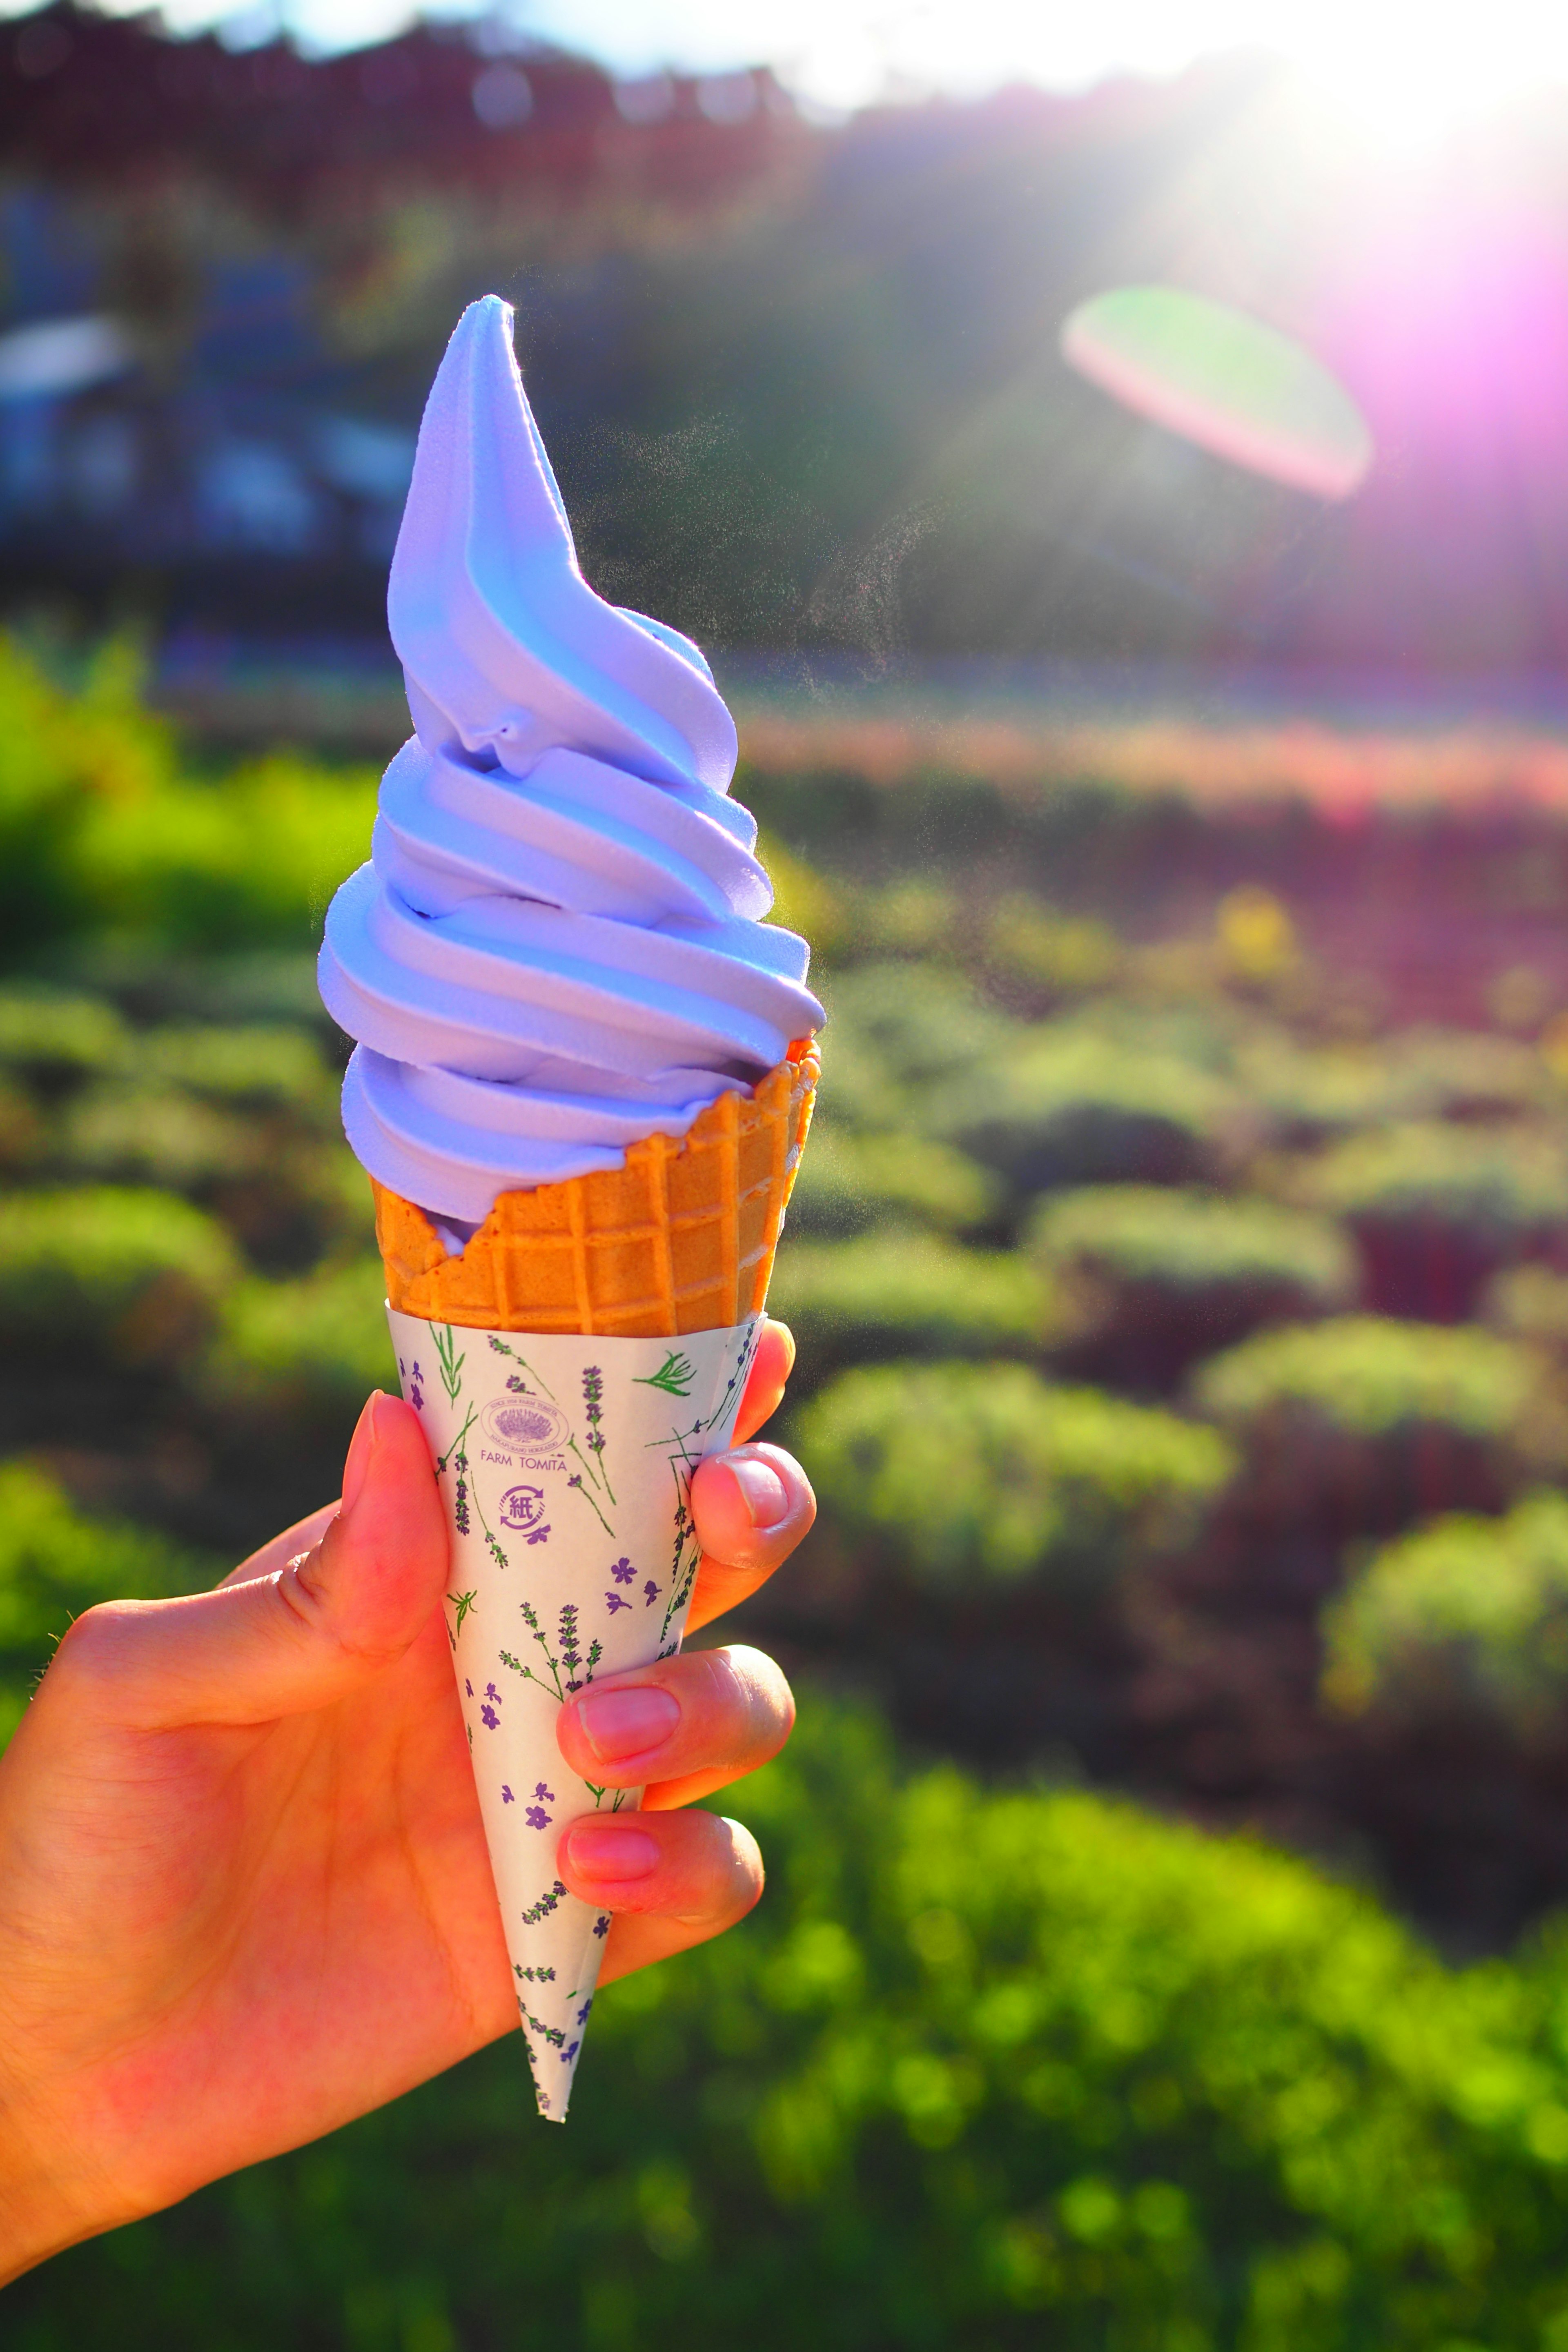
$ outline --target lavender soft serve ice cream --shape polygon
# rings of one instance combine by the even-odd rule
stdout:
[[[761,921],[773,901],[749,814],[726,796],[736,757],[735,729],[700,652],[673,629],[603,601],[582,577],[562,499],[528,405],[512,349],[510,308],[493,296],[469,307],[452,337],[426,406],[389,586],[389,620],[416,731],[385,771],[369,862],[342,885],[329,911],[319,973],[326,1007],[358,1044],[343,1085],[343,1124],[356,1156],[384,1186],[425,1209],[458,1245],[503,1192],[621,1166],[628,1145],[654,1132],[678,1137],[724,1090],[752,1086],[824,1017],[805,982],[809,950],[796,935]]]

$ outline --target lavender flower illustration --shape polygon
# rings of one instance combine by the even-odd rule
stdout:
[[[488,1344],[492,1351],[518,1363],[527,1381],[510,1379],[506,1382],[509,1390],[522,1391],[530,1382],[542,1394],[554,1402],[553,1392],[542,1379],[525,1360],[521,1357],[514,1349],[493,1334],[487,1334]]]
[[[500,1718],[493,1706],[487,1703],[480,1706],[480,1719],[487,1728],[493,1730],[499,1727]]]
[[[612,1615],[619,1612],[630,1610],[631,1602],[619,1593],[606,1591],[605,1598],[607,1612]]]
[[[547,1892],[542,1895],[534,1905],[521,1913],[521,1923],[526,1927],[538,1926],[556,1909],[568,1892],[564,1884],[557,1879]]]
[[[510,1565],[507,1555],[500,1544],[468,1480],[470,1467],[466,1440],[477,1416],[478,1407],[470,1405],[462,1426],[446,1454],[437,1458],[437,1477],[444,1476],[449,1463],[457,1473],[453,1498],[453,1521],[458,1534],[467,1537],[471,1531],[470,1507],[478,1517],[487,1549],[497,1565],[505,1571]]]
[[[585,1659],[581,1652],[577,1603],[564,1603],[560,1610],[554,1650],[530,1601],[519,1602],[520,1612],[535,1643],[542,1650],[549,1680],[504,1649],[499,1653],[501,1662],[515,1673],[550,1691],[559,1704],[588,1685],[603,1655],[603,1644],[595,1638],[590,1644]]]
[[[528,1825],[536,1832],[542,1832],[549,1826],[552,1818],[541,1805],[535,1805],[526,1808],[523,1817]]]
[[[510,1804],[516,1801],[509,1784],[503,1783],[501,1787],[501,1797],[503,1803]]]
[[[602,1913],[595,1921],[593,1931],[595,1937],[602,1939],[607,1935],[611,1923],[611,1915]]]
[[[532,1982],[554,1981],[556,1972],[552,1967],[523,1967],[514,1963],[514,1974],[521,1979]]]
[[[460,1635],[466,1617],[476,1604],[478,1597],[477,1589],[459,1593],[450,1593],[446,1596],[457,1612],[454,1633],[454,1641]],[[471,1684],[468,1687],[469,1696],[473,1696]]]
[[[684,1354],[672,1351],[667,1354],[664,1362],[653,1375],[638,1377],[634,1383],[656,1388],[682,1398],[689,1394],[691,1381],[695,1376],[695,1368]]]
[[[611,1566],[609,1572],[612,1578],[618,1583],[623,1585],[631,1583],[635,1580],[636,1571],[629,1560],[624,1556]]]
[[[411,1375],[402,1357],[398,1360],[399,1374],[409,1401],[416,1411],[422,1412],[424,1408],[422,1387],[424,1376],[417,1360],[414,1362]]]
[[[457,1353],[455,1333],[450,1326],[437,1328],[433,1324],[428,1326],[437,1353],[440,1378],[449,1402],[455,1404],[461,1389],[461,1375],[467,1354]]]
[[[662,1589],[657,1581],[650,1579],[644,1585],[645,1607],[653,1606]]]

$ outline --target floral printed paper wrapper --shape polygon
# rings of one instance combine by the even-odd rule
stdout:
[[[531,1334],[431,1324],[388,1308],[404,1395],[418,1412],[434,1454],[453,1538],[447,1621],[474,1773],[541,2116],[563,2121],[611,1919],[569,1894],[556,1873],[556,1844],[566,1823],[584,1812],[636,1809],[641,1792],[593,1787],[565,1769],[554,1733],[560,1705],[596,1679],[678,1652],[700,1558],[690,1511],[690,1478],[700,1460],[729,1445],[763,1318],[677,1340]]]

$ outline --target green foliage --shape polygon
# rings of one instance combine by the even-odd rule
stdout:
[[[0,1067],[23,1073],[35,1083],[52,1087],[129,1064],[134,1052],[133,1040],[114,1007],[100,998],[72,994],[37,985],[0,989]]]
[[[1485,1319],[1504,1333],[1560,1356],[1568,1352],[1568,1276],[1540,1265],[1528,1265],[1510,1268],[1494,1277],[1482,1304]]]
[[[53,1481],[23,1462],[0,1463],[0,1741],[8,1737],[54,1647],[75,1615],[106,1599],[154,1597],[195,1589],[213,1580],[205,1564],[158,1537],[133,1527],[87,1517],[74,1507]]]
[[[333,887],[366,855],[376,780],[369,772],[339,772],[291,755],[276,754],[214,782],[182,773],[169,730],[139,707],[140,667],[123,646],[109,646],[76,693],[49,680],[11,641],[0,638],[0,933],[12,955],[38,941],[96,929],[155,936],[167,946],[216,951],[314,934]]]
[[[1392,1126],[1346,1139],[1325,1153],[1310,1171],[1310,1192],[1325,1208],[1361,1225],[1445,1227],[1495,1255],[1568,1230],[1568,1165],[1555,1142],[1533,1129],[1415,1123]]]
[[[834,1120],[875,1130],[923,1126],[922,1106],[933,1082],[999,1051],[1016,1027],[983,1003],[969,984],[957,975],[929,964],[873,961],[833,973],[824,983],[831,1041],[824,1054],[823,1106]]]
[[[119,1364],[170,1363],[201,1340],[215,1321],[219,1302],[238,1271],[232,1246],[221,1225],[181,1200],[153,1190],[102,1188],[0,1195],[0,1333],[12,1349],[25,1349],[43,1360],[82,1349],[89,1358]]]
[[[899,2352],[1431,2352],[1436,2347],[1539,2352],[1562,2339],[1568,2153],[1563,1949],[1551,1944],[1519,1966],[1451,1971],[1365,1897],[1248,1843],[1213,1839],[1084,1794],[986,1794],[952,1769],[902,1778],[866,1721],[814,1699],[790,1749],[739,1794],[771,1864],[763,1906],[735,1932],[605,1991],[565,2132],[537,2124],[514,2039],[372,2117],[103,2242],[74,2250],[8,2291],[9,2338],[24,2352],[58,2352],[94,2338],[109,2308],[123,2352],[183,2344],[376,2352],[461,2344],[646,2352],[742,2341],[762,2351]]]
[[[1149,1553],[1185,1541],[1235,1466],[1229,1448],[1210,1431],[1090,1390],[1051,1387],[1021,1364],[890,1365],[844,1373],[801,1416],[800,1438],[825,1509],[851,1537],[872,1538],[884,1558],[933,1588],[957,1592],[975,1584],[1006,1586],[1030,1577],[1068,1592],[1102,1590]]]
[[[820,1120],[814,1121],[810,1141],[790,1202],[788,1214],[791,1234],[847,1236],[871,1225],[913,1218],[941,1232],[984,1225],[997,1211],[1001,1189],[993,1174],[949,1146],[906,1132],[860,1133]]]
[[[1123,957],[1121,943],[1107,925],[1091,918],[1062,915],[1026,893],[1005,893],[991,907],[983,942],[986,967],[999,978],[1055,995],[1068,996],[1107,986],[1116,979]]]
[[[1277,1207],[1262,1201],[1152,1187],[1106,1187],[1073,1192],[1043,1202],[1031,1230],[1034,1251],[1054,1272],[1072,1271],[1112,1286],[1161,1291],[1208,1304],[1216,1318],[1233,1314],[1253,1323],[1321,1313],[1344,1303],[1353,1286],[1354,1261],[1342,1235],[1327,1221]]]
[[[1416,1423],[1449,1425],[1477,1438],[1498,1438],[1522,1422],[1539,1385],[1539,1367],[1528,1352],[1490,1333],[1471,1329],[1447,1329],[1369,1317],[1352,1317],[1260,1335],[1199,1370],[1194,1393],[1203,1409],[1232,1426],[1244,1427],[1281,1408],[1300,1408],[1358,1436],[1383,1437]]]
[[[384,1314],[384,1282],[380,1261],[370,1259],[283,1283],[252,1279],[237,1284],[225,1301],[220,1333],[193,1377],[199,1391],[216,1411],[316,1424],[323,1415],[344,1421],[344,1437],[371,1390],[394,1387],[395,1369]]]
[[[1456,1515],[1425,1526],[1380,1550],[1324,1619],[1328,1654],[1324,1690],[1332,1703],[1352,1715],[1372,1707],[1406,1718],[1432,1718],[1476,1709],[1495,1716],[1527,1735],[1563,1723],[1568,1687],[1568,1498],[1548,1489],[1525,1496],[1504,1519]]]
[[[1351,1317],[1261,1333],[1201,1366],[1192,1378],[1193,1401],[1239,1441],[1249,1459],[1252,1501],[1272,1517],[1329,1517],[1346,1531],[1398,1524],[1446,1507],[1497,1507],[1534,1475],[1564,1461],[1565,1433],[1560,1411],[1534,1351],[1475,1328],[1447,1328],[1374,1317]]]
[[[1184,1182],[1215,1171],[1226,1155],[1226,1131],[1238,1118],[1238,1099],[1223,1077],[1173,1055],[1120,1045],[1087,1024],[1065,1024],[1037,1027],[1012,1050],[950,1081],[933,1111],[935,1129],[1027,1192],[1089,1182]]]
[[[68,1174],[115,1182],[159,1186],[181,1192],[203,1193],[222,1179],[237,1175],[259,1159],[265,1141],[250,1122],[223,1112],[180,1091],[112,1084],[86,1090],[63,1113],[55,1130],[53,1157]]]
[[[884,1229],[842,1243],[788,1242],[779,1254],[770,1294],[770,1311],[790,1325],[801,1350],[797,1384],[820,1379],[830,1367],[845,1361],[921,1350],[934,1354],[1027,1352],[1039,1349],[1049,1318],[1049,1293],[1039,1273],[1017,1254],[965,1250],[932,1235]]]
[[[138,1055],[139,1067],[149,1082],[177,1086],[195,1096],[245,1110],[336,1111],[337,1086],[312,1038],[298,1027],[258,1023],[232,1028],[212,1024],[164,1025],[147,1034]]]

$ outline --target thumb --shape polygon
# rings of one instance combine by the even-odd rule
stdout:
[[[129,1728],[164,1729],[197,1724],[254,1724],[324,1706],[351,1693],[405,1654],[438,1605],[447,1581],[448,1546],[445,1517],[424,1433],[410,1407],[378,1391],[366,1402],[345,1463],[343,1503],[316,1548],[274,1571],[209,1592],[166,1601],[110,1603],[85,1613],[63,1641],[37,1696],[89,1681],[101,1714]]]

